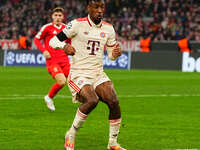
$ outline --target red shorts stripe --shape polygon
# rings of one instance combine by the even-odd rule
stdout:
[[[69,76],[68,79],[68,83],[71,88],[76,92],[79,93],[80,89],[72,80],[71,82],[71,76]]]
[[[68,82],[69,86],[78,93],[79,93],[80,89],[80,88],[75,87],[71,82],[72,81]]]
[[[76,90],[80,91],[80,88],[71,80],[71,76],[69,76],[68,79],[68,83],[70,84],[73,89],[77,89],[74,91],[78,92]],[[72,86],[73,86],[74,87],[72,87]]]
[[[80,91],[80,89],[74,82],[70,81],[69,83],[73,86],[78,90]]]
[[[70,83],[78,89],[80,90],[80,89],[74,82],[70,80]]]

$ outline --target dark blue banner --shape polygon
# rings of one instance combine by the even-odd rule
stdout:
[[[107,53],[104,54],[103,61],[104,68],[110,68],[125,69],[130,69],[131,59],[131,52],[123,52],[121,56],[119,57],[114,61],[112,61],[108,58]]]
[[[4,66],[45,66],[46,62],[44,57],[42,53],[38,50],[34,50],[30,51],[26,50],[7,50],[9,51],[5,51],[4,56]]]
[[[38,50],[34,50],[30,51],[26,50],[6,50],[4,54],[4,66],[45,66],[46,63],[43,54]],[[119,58],[114,61],[112,61],[108,58],[107,53],[104,54],[103,61],[104,68],[111,68],[126,69],[130,69],[131,57],[131,52],[123,52],[121,56]]]

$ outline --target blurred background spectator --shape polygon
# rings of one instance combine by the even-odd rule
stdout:
[[[179,40],[183,37],[188,37],[188,39],[195,41],[200,41],[200,0],[133,0],[106,0],[106,9],[105,20],[113,24],[118,34],[117,36],[119,40],[138,40],[142,37],[145,37],[151,35],[151,41],[175,40]],[[65,18],[69,21],[75,18],[80,17],[84,17],[87,15],[87,11],[85,9],[86,1],[80,0],[0,0],[0,39],[19,39],[20,35],[25,34],[29,41],[33,38],[38,31],[41,26],[51,21],[51,19],[49,16],[51,10],[57,6],[62,6],[65,10]]]

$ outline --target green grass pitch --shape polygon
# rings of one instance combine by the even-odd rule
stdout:
[[[164,150],[187,149],[200,149],[200,73],[184,73],[176,71],[167,71],[133,70],[129,71],[125,70],[104,70],[114,83],[120,102],[123,120],[118,140],[120,144],[129,150]],[[48,91],[51,86],[54,82],[48,74],[45,68],[23,67],[0,67],[0,150],[64,150],[64,137],[66,130],[70,127],[79,104],[72,104],[71,97],[68,87],[63,88],[55,98],[56,112],[51,112],[46,108],[43,97]],[[79,131],[76,140],[76,150],[106,150],[108,135],[108,110],[105,104],[99,103],[95,110],[91,113],[83,126]]]

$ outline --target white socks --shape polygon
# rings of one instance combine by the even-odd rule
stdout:
[[[76,134],[77,131],[82,125],[85,121],[87,117],[87,115],[83,113],[79,110],[79,107],[78,109],[75,117],[71,128],[70,127],[70,132],[72,132],[72,134]]]
[[[109,121],[110,125],[109,140],[109,141],[116,142],[117,142],[117,139],[120,127],[121,122],[121,118],[118,119],[110,120]]]
[[[117,143],[117,139],[119,132],[121,122],[121,118],[118,119],[110,120],[109,121],[110,126],[109,133],[109,141],[112,142]],[[69,131],[70,133],[75,135],[77,131],[82,125],[85,121],[87,117],[87,115],[83,113],[79,110],[79,107],[78,109],[72,125]]]

